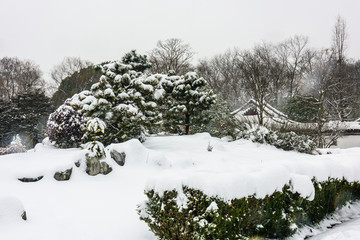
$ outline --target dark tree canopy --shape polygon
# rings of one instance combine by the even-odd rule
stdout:
[[[25,143],[26,147],[30,148],[35,146],[35,144],[41,142],[45,135],[46,123],[49,113],[53,110],[50,103],[50,100],[43,92],[38,91],[20,94],[8,102],[0,102],[0,111],[3,111],[0,115],[0,122],[5,124],[1,124],[1,130],[0,141],[2,146],[8,145],[13,137],[18,134],[20,135]]]
[[[91,85],[98,81],[101,75],[101,71],[91,66],[84,68],[77,72],[75,72],[70,76],[62,80],[57,90],[52,97],[52,102],[55,107],[57,107],[64,103],[64,101],[72,96],[76,93],[80,92],[84,90],[90,90]]]

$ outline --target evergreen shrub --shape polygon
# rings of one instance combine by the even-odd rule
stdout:
[[[83,130],[84,130],[87,120],[82,114],[82,113],[76,110],[71,106],[70,106],[66,100],[65,104],[61,105],[57,110],[50,115],[47,124],[47,134],[50,141],[55,143],[56,146],[63,148],[74,147],[78,147],[82,142],[82,138],[84,134]]]
[[[311,201],[301,197],[299,193],[292,191],[291,183],[284,186],[281,191],[277,191],[259,200],[255,195],[229,201],[225,201],[219,197],[209,196],[199,190],[183,186],[182,193],[174,190],[157,193],[153,190],[146,191],[147,200],[137,207],[140,219],[146,222],[153,233],[160,239],[245,239],[254,237],[284,239],[294,234],[297,228],[306,225],[312,226],[318,223],[331,213],[348,203],[360,199],[360,183],[330,178],[326,181],[319,182],[313,179],[313,184],[315,188],[315,198]]]

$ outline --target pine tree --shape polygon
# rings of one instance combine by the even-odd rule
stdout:
[[[126,53],[122,59],[122,62],[125,64],[131,65],[132,66],[132,70],[139,72],[143,72],[148,69],[151,68],[151,65],[149,61],[148,60],[146,55],[141,55],[136,53],[136,50],[132,50],[128,53]]]
[[[32,92],[20,94],[8,101],[7,102],[0,100],[0,146],[4,147],[8,145],[13,137],[18,134],[22,137],[26,147],[29,148],[34,147],[36,143],[39,143],[45,136],[45,128],[48,115],[52,110],[49,97],[48,99],[43,92],[36,91]]]
[[[11,141],[12,137],[14,133],[11,128],[13,119],[13,114],[11,110],[13,109],[13,106],[11,102],[3,101],[5,100],[0,99],[0,147],[6,147]]]
[[[140,72],[133,71],[131,65],[124,64],[118,61],[114,61],[100,66],[101,70],[103,74],[100,78],[99,82],[94,84],[91,88],[92,96],[82,99],[77,99],[69,104],[77,105],[85,116],[92,118],[96,117],[103,120],[108,127],[108,133],[102,140],[105,144],[113,142],[122,142],[130,139],[134,137],[139,137],[147,128],[160,120],[161,114],[156,111],[157,105],[156,101],[162,93],[160,82],[161,78],[153,76],[149,76],[144,75]]]
[[[194,116],[199,115],[203,111],[209,109],[211,105],[215,103],[216,96],[214,95],[212,91],[206,88],[207,83],[204,79],[200,77],[194,72],[190,72],[183,76],[177,78],[175,77],[172,78],[173,82],[173,89],[171,95],[173,100],[170,104],[170,108],[169,110],[173,115],[177,123],[181,125],[185,125],[185,134],[189,134],[190,125],[194,124],[192,120]]]
[[[12,110],[13,113],[12,130],[21,136],[25,142],[25,146],[30,148],[34,146],[38,143],[42,141],[45,136],[46,128],[46,122],[50,112],[52,111],[50,100],[43,92],[37,91],[21,94],[20,94],[15,98],[11,100],[14,107]]]

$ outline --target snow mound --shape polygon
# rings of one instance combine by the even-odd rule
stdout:
[[[25,210],[24,209],[22,202],[18,199],[14,197],[2,197],[4,198],[0,198],[0,224],[7,222],[7,223],[10,222],[23,221],[22,216]]]
[[[119,152],[124,152],[126,155],[125,163],[125,167],[144,167],[148,166],[159,167],[169,167],[170,163],[168,159],[160,152],[154,151],[147,149],[139,140],[133,139],[123,143],[113,144],[109,145],[106,149],[110,153],[113,149]],[[106,154],[109,156],[111,154]]]

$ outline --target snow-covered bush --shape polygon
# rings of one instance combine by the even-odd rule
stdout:
[[[265,127],[261,125],[251,124],[253,125],[245,124],[241,126],[242,128],[242,130],[240,130],[237,136],[237,138],[241,138],[250,140],[254,142],[263,143],[267,143],[267,140],[270,136],[270,130]]]
[[[313,183],[315,190],[315,198],[311,201],[300,196],[300,194],[292,191],[291,183],[285,185],[281,191],[277,191],[261,199],[257,199],[255,195],[229,201],[225,201],[218,197],[209,196],[198,190],[184,186],[181,193],[175,190],[158,193],[153,190],[145,192],[148,199],[137,207],[140,219],[146,222],[153,233],[160,239],[247,239],[253,237],[276,239],[283,239],[294,234],[299,227],[306,225],[313,225],[318,223],[328,215],[349,202],[360,199],[360,183],[336,179],[329,179],[320,183],[313,179]]]
[[[58,108],[54,113],[50,114],[47,124],[47,133],[50,141],[55,143],[59,147],[65,148],[70,147],[77,147],[81,142],[83,135],[83,130],[86,123],[86,119],[81,112],[74,109],[69,103],[71,99],[68,99],[65,103]]]
[[[94,118],[89,120],[86,125],[86,129],[83,138],[88,140],[91,141],[87,143],[85,148],[88,150],[87,157],[95,157],[99,159],[105,156],[105,148],[104,146],[99,140],[103,139],[105,133],[106,125],[102,120],[98,118]]]
[[[239,130],[237,134],[237,138],[241,138],[248,139],[254,142],[262,143],[266,143],[287,151],[294,150],[305,153],[312,153],[316,147],[316,143],[312,140],[310,136],[304,135],[298,135],[293,132],[284,132],[274,131],[270,130],[263,126],[259,125],[255,125],[243,124]]]

